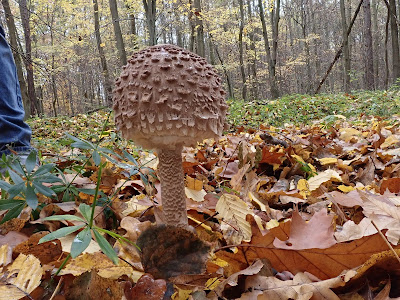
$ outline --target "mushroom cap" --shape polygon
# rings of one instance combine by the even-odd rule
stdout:
[[[154,149],[173,149],[183,146],[193,146],[207,138],[218,138],[223,132],[228,107],[225,101],[225,92],[221,85],[221,80],[212,67],[204,58],[174,45],[157,45],[149,47],[134,54],[123,68],[121,75],[116,81],[113,100],[114,104],[115,120],[117,128],[126,139],[130,139],[145,148]]]

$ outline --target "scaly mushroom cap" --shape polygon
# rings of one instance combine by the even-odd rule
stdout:
[[[224,100],[225,92],[221,86],[220,78],[204,58],[174,45],[156,45],[135,53],[124,68],[120,77],[116,81],[116,87],[114,91],[114,106],[116,127],[121,131],[124,138],[131,139],[144,148],[162,148],[174,149],[180,146],[193,146],[207,138],[216,138],[221,135],[225,125],[225,118],[228,107]]]

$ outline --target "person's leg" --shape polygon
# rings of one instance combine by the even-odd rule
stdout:
[[[5,38],[5,34],[3,29],[0,24],[0,158],[3,153],[7,154],[11,154],[10,147],[13,151],[24,154],[32,150],[30,145],[31,135],[31,129],[24,121],[24,111],[21,96],[20,88],[15,65],[11,50]]]

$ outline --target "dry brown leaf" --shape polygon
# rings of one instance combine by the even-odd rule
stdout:
[[[28,255],[20,254],[17,258],[12,264],[8,266],[6,272],[0,275],[0,300],[20,299],[29,294],[36,288],[40,285],[41,279],[43,274],[43,270],[40,264],[40,261],[32,255]]]
[[[326,209],[322,209],[314,214],[308,222],[304,221],[297,210],[293,212],[289,239],[285,241],[282,241],[276,238],[273,244],[276,248],[292,250],[299,250],[316,248],[323,249],[329,248],[337,243],[334,238],[333,221],[333,215],[328,215]]]
[[[256,299],[259,300],[267,300],[298,299],[305,300],[309,299],[322,300],[335,300],[340,298],[330,289],[342,286],[345,284],[344,276],[338,276],[334,278],[316,282],[312,282],[306,274],[302,273],[297,273],[293,279],[294,280],[287,280],[283,281],[278,279],[279,278],[261,276],[257,275],[246,278],[246,289],[252,288],[255,291],[243,294],[239,299],[244,300]]]
[[[219,214],[219,216],[227,223],[223,223],[227,230],[232,230],[232,234],[236,236],[233,238],[231,237],[227,239],[235,243],[240,243],[242,240],[247,241],[251,241],[251,228],[250,224],[246,220],[246,214],[252,214],[252,211],[248,208],[247,204],[238,197],[234,195],[228,194],[224,194],[219,199],[216,206],[216,210]],[[226,236],[226,230],[223,235]]]
[[[233,253],[221,250],[216,252],[217,257],[227,262],[230,274],[234,273],[246,268],[250,264],[257,259],[267,258],[271,264],[278,272],[289,271],[295,274],[306,271],[321,279],[329,279],[337,276],[344,270],[351,269],[360,265],[369,259],[372,254],[387,250],[387,246],[384,242],[379,234],[377,234],[346,243],[339,243],[327,249],[318,249],[296,250],[277,249],[272,245],[275,237],[271,232],[263,236],[259,230],[255,221],[251,222],[253,234],[251,243],[245,243],[240,246],[237,253]],[[284,230],[288,235],[290,227],[287,222],[279,225],[284,228]]]

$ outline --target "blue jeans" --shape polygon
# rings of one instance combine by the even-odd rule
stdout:
[[[10,148],[17,152],[27,152],[32,149],[30,145],[31,135],[31,129],[24,121],[24,110],[22,102],[21,93],[16,68],[11,50],[5,38],[5,34],[3,29],[0,24],[0,158],[3,153],[10,154]]]

